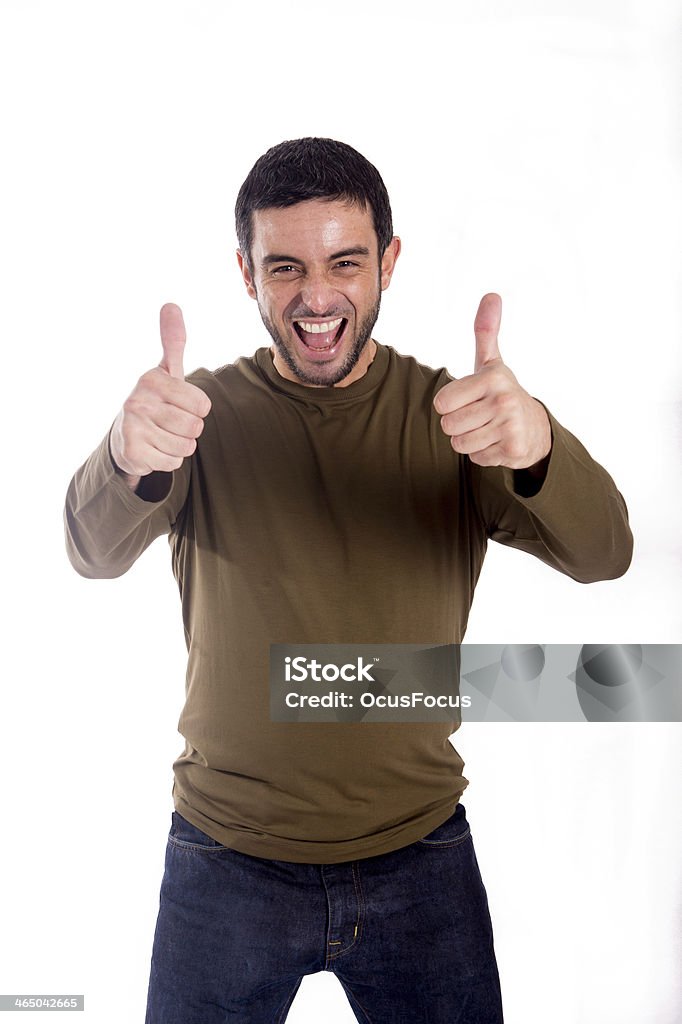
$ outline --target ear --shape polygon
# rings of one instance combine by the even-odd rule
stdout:
[[[250,297],[255,299],[257,298],[257,294],[254,282],[246,260],[240,249],[236,253],[239,267],[248,293]]]
[[[398,236],[394,236],[384,252],[381,262],[381,289],[384,290],[389,286],[395,265],[401,250],[401,241]]]

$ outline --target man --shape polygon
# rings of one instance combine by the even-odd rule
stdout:
[[[178,306],[161,308],[162,361],[140,378],[107,435],[70,482],[65,513],[68,554],[74,567],[85,577],[113,577],[124,573],[156,536],[168,533],[189,651],[186,702],[178,724],[186,746],[174,764],[174,804],[152,958],[146,1024],[212,1024],[219,1021],[282,1022],[304,975],[327,969],[336,973],[359,1021],[491,1024],[502,1020],[500,988],[488,905],[463,804],[463,762],[448,739],[459,723],[272,722],[269,711],[269,657],[271,644],[461,643],[488,538],[525,550],[580,582],[616,578],[629,566],[632,549],[626,506],[610,476],[516,379],[497,349],[501,302],[495,293],[484,296],[475,321],[475,372],[458,381],[372,339],[372,331],[400,252],[384,184],[375,168],[350,146],[327,139],[303,139],[276,145],[257,161],[240,190],[236,207],[239,268],[273,343],[227,366],[183,375],[185,330]]]

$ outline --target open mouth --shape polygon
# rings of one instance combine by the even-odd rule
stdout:
[[[310,350],[321,353],[330,353],[336,348],[342,337],[348,322],[346,318],[341,317],[331,320],[323,321],[297,320],[293,321],[294,328],[300,340]]]

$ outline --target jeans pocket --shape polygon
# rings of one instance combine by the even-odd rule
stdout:
[[[173,811],[171,828],[168,837],[168,842],[175,846],[187,849],[200,850],[211,852],[221,851],[230,849],[204,832],[175,811]]]
[[[418,840],[418,844],[441,848],[454,846],[470,838],[470,827],[466,817],[464,804],[458,803],[450,817],[425,837]]]

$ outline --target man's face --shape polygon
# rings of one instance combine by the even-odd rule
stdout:
[[[254,212],[250,272],[240,252],[237,257],[249,295],[257,300],[261,317],[274,342],[274,365],[283,377],[311,386],[345,386],[365,373],[376,349],[370,338],[379,311],[381,292],[388,286],[400,248],[400,239],[394,238],[380,261],[371,211],[340,201],[308,200],[284,209],[270,208]]]

